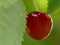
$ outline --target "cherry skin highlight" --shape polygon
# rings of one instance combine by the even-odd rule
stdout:
[[[50,33],[52,29],[53,22],[51,16],[45,13],[37,11],[33,12],[31,12],[29,13],[27,19],[26,17],[27,22],[26,26],[27,24],[27,28],[26,31],[28,35],[32,38],[36,40],[41,40],[47,37]]]

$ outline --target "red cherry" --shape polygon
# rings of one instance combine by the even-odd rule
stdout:
[[[26,30],[29,36],[34,39],[37,40],[41,40],[47,37],[50,33],[52,29],[53,22],[51,16],[45,13],[36,11],[35,12],[31,12],[29,13],[27,19],[26,17],[27,21],[27,30]]]

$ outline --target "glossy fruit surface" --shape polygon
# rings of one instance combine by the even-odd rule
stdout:
[[[31,12],[29,13],[27,19],[26,17],[27,23],[27,30],[26,30],[29,36],[34,39],[37,40],[41,40],[47,37],[50,33],[52,29],[53,22],[51,16],[45,13],[36,11],[35,12]]]

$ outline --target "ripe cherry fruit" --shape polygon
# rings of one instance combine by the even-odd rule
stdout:
[[[34,39],[37,40],[41,40],[47,37],[50,33],[52,29],[53,23],[52,19],[50,15],[42,12],[36,11],[35,12],[31,12],[29,13],[27,19],[26,17],[27,21],[27,30],[26,30],[29,36]]]

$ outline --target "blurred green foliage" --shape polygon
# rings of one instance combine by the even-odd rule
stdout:
[[[48,8],[47,12],[50,14],[54,12],[58,7],[59,9],[60,4],[60,0],[48,0]]]

